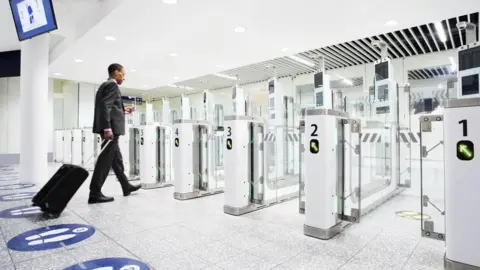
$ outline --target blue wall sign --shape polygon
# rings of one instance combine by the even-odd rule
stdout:
[[[139,261],[133,259],[123,258],[101,258],[103,259],[98,259],[85,262],[69,267],[63,270],[75,270],[96,269],[120,270],[150,270],[150,268],[145,264]]]
[[[9,241],[8,241],[7,245],[9,249],[17,251],[36,251],[53,249],[71,245],[82,241],[90,237],[95,233],[95,229],[91,226],[82,224],[64,224],[60,225],[54,225],[31,230],[16,236]]]
[[[36,192],[19,192],[21,193],[17,193],[2,195],[0,197],[0,201],[14,201],[27,200],[31,200],[36,194]]]
[[[0,190],[8,190],[23,189],[30,188],[36,186],[33,184],[12,184],[10,185],[6,185],[0,186]]]
[[[24,206],[19,206],[7,209],[0,211],[0,218],[22,218],[30,216],[34,216],[37,215],[42,214],[42,212],[39,207],[36,207],[28,205]]]

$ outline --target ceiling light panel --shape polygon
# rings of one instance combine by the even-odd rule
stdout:
[[[291,59],[303,64],[311,67],[315,67],[315,63],[312,62],[307,60],[294,55],[289,55],[291,56],[287,56]]]
[[[163,3],[166,4],[177,4],[177,0],[163,0]]]
[[[233,30],[237,33],[244,33],[246,30],[247,29],[241,26],[238,26]]]
[[[214,73],[216,74],[212,74],[218,77],[224,78],[227,79],[236,81],[238,79],[235,77],[219,73]]]
[[[107,36],[106,35],[105,40],[110,41],[116,41],[116,38],[112,36]]]
[[[441,22],[435,22],[434,26],[438,36],[441,42],[446,42],[447,40],[446,32],[445,31]]]

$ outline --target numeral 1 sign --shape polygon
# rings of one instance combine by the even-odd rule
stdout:
[[[459,121],[458,123],[462,125],[463,127],[463,136],[466,137],[468,136],[468,123],[466,119]]]

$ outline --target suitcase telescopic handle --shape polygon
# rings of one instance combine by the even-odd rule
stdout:
[[[103,146],[98,154],[99,157],[108,146],[112,140],[108,140],[104,139],[105,140],[102,140],[101,144],[102,146],[105,142],[105,145]],[[95,153],[93,154],[92,154],[83,165],[84,166],[85,166],[95,157]]]

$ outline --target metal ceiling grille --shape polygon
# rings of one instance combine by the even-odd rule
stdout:
[[[456,71],[452,70],[452,66],[450,65],[446,65],[442,66],[427,68],[412,70],[408,71],[408,79],[411,80],[420,80],[431,79],[441,77],[455,76],[456,75]]]
[[[479,13],[477,12],[443,20],[441,23],[448,39],[443,43],[436,32],[434,22],[405,29],[338,44],[312,50],[297,54],[296,56],[318,65],[317,56],[321,55],[325,56],[325,70],[349,67],[371,63],[380,58],[379,50],[370,44],[374,41],[383,41],[387,43],[389,56],[393,59],[419,55],[458,48],[464,45],[466,40],[465,31],[460,32],[456,26],[457,22],[466,21],[479,25]],[[316,68],[296,61],[288,57],[282,57],[275,59],[228,70],[221,73],[232,76],[239,76],[239,84],[250,84],[267,80],[274,75],[273,66],[278,78],[300,75],[314,72]],[[220,78],[214,75],[207,75],[178,83],[178,85],[187,86],[197,89],[209,89],[214,90],[232,86],[235,82],[231,80]],[[409,71],[409,79],[415,80],[432,78],[436,76],[453,75],[448,67],[435,68]]]

